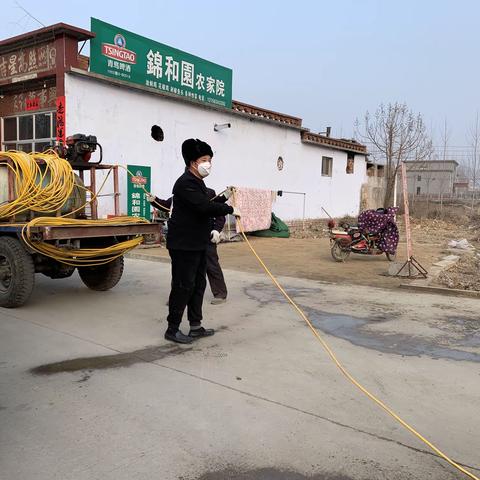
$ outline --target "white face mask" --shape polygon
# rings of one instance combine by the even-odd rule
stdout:
[[[199,175],[203,178],[207,177],[210,173],[211,169],[211,163],[209,162],[202,162],[198,167],[198,171]]]

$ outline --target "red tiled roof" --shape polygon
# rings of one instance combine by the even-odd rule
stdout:
[[[320,145],[334,148],[342,150],[350,151],[363,154],[367,154],[367,149],[365,145],[359,143],[353,140],[338,139],[324,136],[324,135],[317,134],[306,131],[302,132],[302,142],[307,143]]]
[[[302,127],[302,118],[295,117],[277,112],[260,108],[255,106],[233,100],[232,103],[232,109],[239,112],[249,114],[253,116],[275,121],[283,124],[290,125],[298,127]]]

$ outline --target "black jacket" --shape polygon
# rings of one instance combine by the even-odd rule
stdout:
[[[226,218],[225,215],[221,215],[210,219],[210,222],[211,230],[215,230],[219,232],[221,232],[223,229],[226,222]],[[216,191],[207,187],[207,192],[209,196],[210,199],[213,199],[216,195]],[[221,197],[220,196],[221,200],[219,201],[224,202],[225,200]]]
[[[160,199],[159,197],[155,197],[155,200],[151,203],[153,207],[159,210],[163,211],[170,210],[172,202],[172,197],[166,199]],[[226,218],[223,214],[222,216],[218,216],[210,219],[211,230],[215,230],[221,232],[223,229],[226,222]],[[207,187],[207,191],[210,199],[213,199],[216,195],[216,191]]]
[[[226,198],[222,196],[211,202],[212,195],[202,180],[196,177],[187,170],[176,182],[173,188],[173,207],[171,217],[168,222],[167,243],[167,248],[174,250],[205,250],[209,244],[212,227],[212,218],[222,217],[233,212],[233,208],[224,203]]]

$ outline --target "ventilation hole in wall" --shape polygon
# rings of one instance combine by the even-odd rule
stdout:
[[[164,133],[162,129],[162,128],[157,125],[153,125],[151,128],[151,137],[156,141],[160,142],[164,140]]]
[[[279,171],[283,170],[284,166],[284,161],[282,157],[280,155],[277,160],[277,167]]]

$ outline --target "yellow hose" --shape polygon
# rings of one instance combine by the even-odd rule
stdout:
[[[302,310],[288,294],[268,268],[256,251],[250,242],[244,231],[241,219],[237,218],[239,226],[240,232],[247,245],[273,283],[297,312],[309,328],[315,337],[320,343],[330,358],[345,377],[356,387],[363,393],[391,416],[406,429],[420,440],[438,455],[452,466],[473,480],[480,480],[480,478],[464,468],[445,454],[431,442],[422,435],[408,423],[404,420],[389,407],[365,387],[351,375],[339,360],[329,345],[322,337]],[[235,206],[235,190],[233,196],[233,203]]]
[[[4,220],[28,211],[47,213],[55,212],[62,208],[70,196],[75,186],[75,176],[71,165],[52,151],[28,154],[23,152],[11,151],[2,152],[2,156],[10,159],[11,165],[7,163],[0,164],[13,171],[16,200],[0,205],[0,219]],[[143,242],[143,237],[139,236],[104,248],[76,248],[58,247],[50,243],[31,240],[31,228],[42,226],[71,226],[80,227],[118,225],[137,223],[149,223],[147,219],[125,216],[102,220],[89,220],[65,218],[85,208],[87,204],[95,201],[103,188],[112,170],[113,166],[108,172],[97,193],[82,206],[59,217],[37,217],[23,226],[21,234],[25,243],[34,251],[65,264],[80,267],[104,265],[123,255]],[[44,170],[39,166],[38,158],[45,164]],[[77,185],[87,191],[85,187]]]
[[[32,220],[22,228],[22,238],[29,247],[36,252],[68,265],[80,267],[102,265],[110,262],[123,255],[143,242],[143,237],[139,236],[113,245],[101,248],[62,248],[46,242],[35,242],[30,239],[30,232],[32,227],[39,226],[70,226],[81,227],[121,225],[128,224],[148,223],[145,219],[141,219],[134,217],[123,216],[110,219],[100,220],[89,220],[73,219],[58,217],[39,217]]]
[[[12,165],[2,162],[1,166],[6,166],[14,175],[14,185],[16,198],[11,202],[0,205],[0,219],[5,219],[25,212],[29,210],[36,212],[45,213],[55,211],[61,208],[70,196],[75,185],[74,173],[69,163],[55,154],[35,154],[35,157],[40,158],[45,164],[43,171],[35,160],[32,154],[14,151],[8,151],[1,154],[11,160]]]

